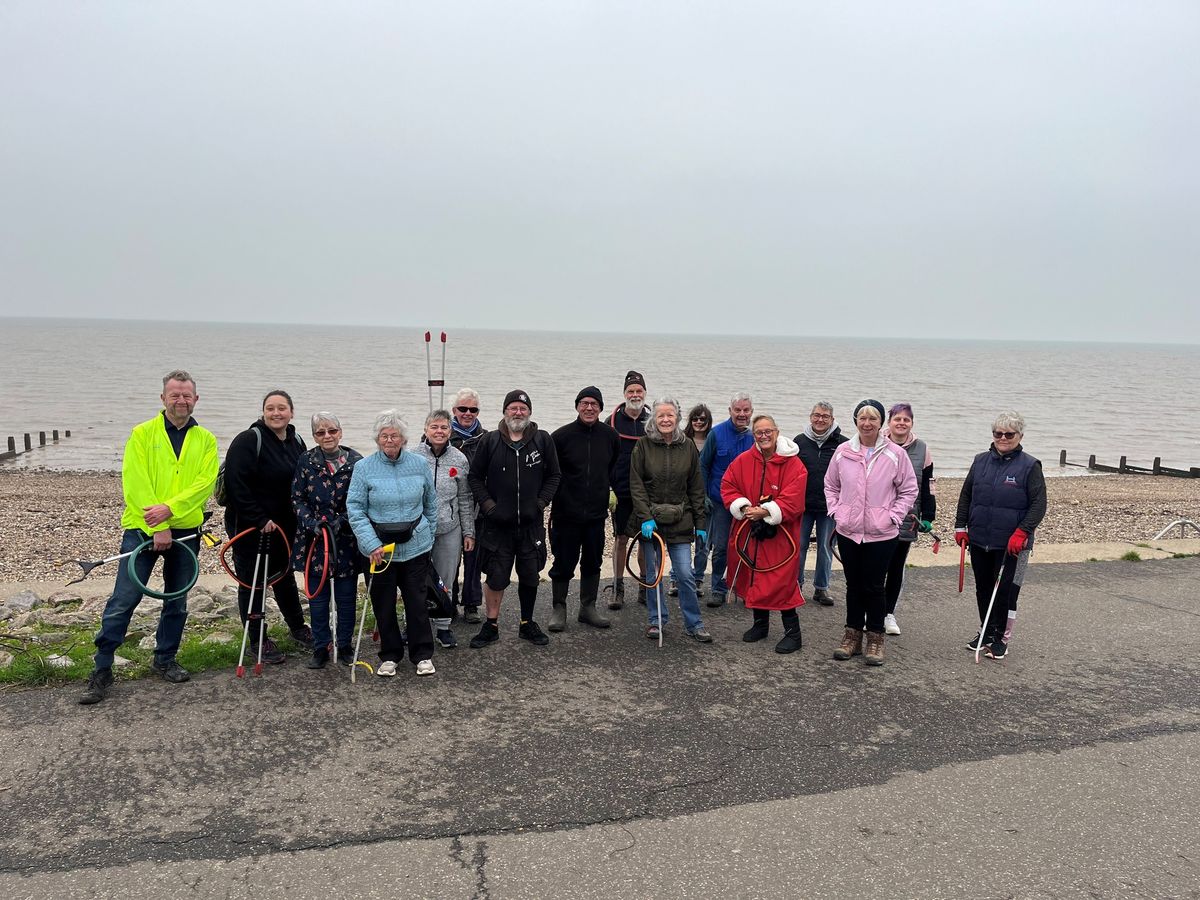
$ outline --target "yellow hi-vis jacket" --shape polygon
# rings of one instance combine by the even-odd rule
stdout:
[[[122,469],[123,490],[126,506],[121,522],[123,529],[136,529],[150,534],[172,528],[196,528],[202,523],[204,508],[213,491],[219,467],[217,444],[213,434],[196,424],[187,430],[179,457],[176,457],[167,433],[164,415],[160,413],[153,418],[135,426],[125,447]],[[152,528],[145,521],[144,508],[158,504],[167,504],[173,513],[166,522]]]

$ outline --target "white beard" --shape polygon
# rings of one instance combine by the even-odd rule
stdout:
[[[505,424],[511,434],[521,434],[527,427],[529,423],[530,419],[518,419],[511,417],[505,417]]]
[[[627,399],[625,402],[626,409],[636,417],[640,414],[645,404],[644,399]]]

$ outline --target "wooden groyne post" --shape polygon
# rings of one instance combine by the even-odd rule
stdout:
[[[1192,478],[1200,478],[1200,467],[1191,467],[1187,469],[1181,469],[1163,466],[1161,462],[1161,457],[1154,457],[1151,468],[1129,465],[1126,456],[1121,456],[1117,467],[1098,463],[1095,454],[1090,455],[1086,464],[1069,462],[1067,458],[1067,450],[1060,450],[1059,463],[1061,467],[1072,466],[1086,468],[1090,471],[1106,472],[1120,474],[1146,474],[1150,475]]]
[[[23,433],[23,449],[18,451],[16,438],[12,436],[7,437],[7,449],[0,453],[0,461],[8,460],[22,454],[33,450],[33,439],[31,433]],[[46,431],[39,431],[38,436],[38,447],[43,449],[47,444],[47,435]],[[60,440],[60,433],[58,429],[52,429],[50,433],[50,442],[57,444]],[[61,434],[68,439],[71,435],[71,431],[67,429]]]

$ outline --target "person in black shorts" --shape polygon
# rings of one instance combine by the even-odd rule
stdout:
[[[477,635],[469,642],[472,649],[479,649],[500,639],[497,622],[504,592],[511,582],[512,571],[516,569],[521,610],[519,636],[541,647],[550,641],[533,618],[540,572],[547,560],[544,512],[553,498],[561,478],[555,446],[550,434],[540,430],[530,419],[532,404],[526,392],[515,390],[505,396],[502,422],[480,440],[467,479],[480,511],[475,528],[481,571],[485,579],[484,592],[486,619]]]

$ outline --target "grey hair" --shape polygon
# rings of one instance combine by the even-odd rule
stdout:
[[[740,401],[749,401],[753,407],[753,402],[750,394],[744,391],[740,391],[735,393],[731,396],[729,404],[730,408]]]
[[[480,405],[480,396],[474,389],[468,388],[461,388],[455,395],[451,405],[456,406],[462,404],[464,400],[473,399],[476,405]]]
[[[1018,412],[1009,410],[1000,412],[996,417],[992,426],[992,430],[1014,431],[1023,436],[1025,429],[1025,420]]]
[[[764,420],[768,421],[776,428],[778,428],[778,424],[772,415],[763,413],[753,416],[751,423],[751,429],[755,428],[759,422]]]
[[[340,431],[341,427],[339,418],[333,413],[326,411],[321,411],[314,413],[311,417],[311,429],[314,433],[320,423],[330,423]]]
[[[373,438],[377,441],[380,434],[384,429],[391,427],[397,430],[403,440],[407,443],[408,433],[407,425],[395,408],[381,411],[376,417],[373,424]]]
[[[833,415],[834,409],[830,402],[822,400],[815,403],[810,411],[810,414],[818,409],[822,409]]]
[[[442,409],[438,409],[430,412],[427,416],[424,423],[424,427],[428,427],[432,423],[439,420],[445,420],[448,424],[451,420],[451,414],[446,410]]]
[[[674,397],[666,396],[656,400],[650,405],[651,415],[645,427],[646,436],[652,440],[661,443],[673,444],[687,439],[683,431],[683,427],[680,404]],[[658,407],[665,405],[673,407],[676,414],[676,423],[674,431],[671,435],[664,435],[659,431],[656,421],[655,414]]]
[[[195,393],[196,389],[196,383],[194,379],[188,371],[180,369],[176,369],[169,372],[163,376],[162,383],[164,391],[169,381],[173,380],[191,383]]]

